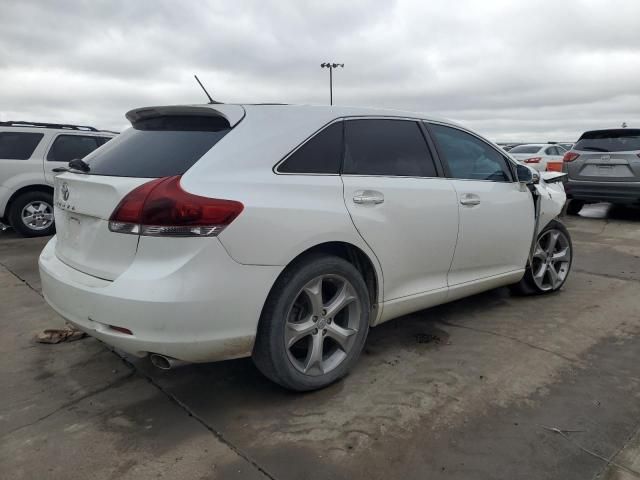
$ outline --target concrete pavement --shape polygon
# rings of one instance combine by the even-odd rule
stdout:
[[[248,359],[188,367],[168,372],[155,371],[145,360],[122,359],[93,339],[51,346],[31,342],[33,332],[61,322],[40,297],[36,260],[44,241],[18,239],[9,234],[0,235],[0,351],[4,359],[0,367],[0,470],[13,478],[275,478],[279,479],[372,478],[533,479],[640,478],[640,297],[640,211],[595,205],[583,209],[582,216],[565,218],[574,239],[576,255],[572,275],[561,293],[534,298],[511,297],[503,288],[389,322],[372,330],[360,363],[347,379],[323,391],[303,395],[286,392],[264,380]],[[571,432],[554,434],[553,427]]]

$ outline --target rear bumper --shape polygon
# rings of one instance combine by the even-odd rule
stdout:
[[[267,295],[283,267],[241,265],[231,259],[217,239],[171,239],[147,238],[141,239],[138,253],[130,267],[114,281],[103,280],[83,273],[64,264],[55,254],[55,236],[47,245],[41,254],[39,262],[43,293],[48,303],[65,319],[87,333],[112,346],[135,356],[144,357],[151,351],[189,362],[208,362],[251,355],[261,310]],[[131,336],[111,329],[109,324],[132,330]]]
[[[565,184],[565,188],[568,198],[593,202],[608,202],[624,204],[631,204],[640,203],[640,182],[593,182],[579,181],[568,179]]]

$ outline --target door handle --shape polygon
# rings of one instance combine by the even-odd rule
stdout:
[[[460,204],[467,206],[472,206],[479,205],[481,202],[480,198],[477,195],[473,194],[463,194],[460,199]]]
[[[354,203],[363,205],[366,204],[380,204],[384,202],[384,197],[382,193],[377,191],[369,190],[365,190],[363,191],[359,191],[354,193],[353,200]]]

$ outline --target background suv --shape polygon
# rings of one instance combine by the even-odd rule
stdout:
[[[117,133],[105,131],[100,131],[93,127],[72,125],[8,121],[0,123],[0,221],[10,224],[19,233],[25,236],[37,236],[54,234],[55,229],[53,215],[53,168],[65,166],[70,160],[83,157],[111,139]]]
[[[571,151],[566,153],[563,160],[563,169],[568,175],[565,186],[569,202],[567,208],[568,214],[577,214],[585,203],[608,202],[615,204],[640,204],[640,129],[625,129],[589,130],[582,135]]]

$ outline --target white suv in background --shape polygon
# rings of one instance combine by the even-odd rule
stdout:
[[[218,104],[140,108],[126,114],[133,126],[55,179],[55,210],[58,232],[40,254],[40,270],[44,297],[55,310],[79,328],[113,346],[166,368],[181,362],[205,362],[252,355],[258,368],[273,381],[297,391],[321,388],[345,375],[359,356],[370,326],[422,309],[508,284],[521,293],[534,294],[558,291],[568,277],[572,258],[571,239],[565,227],[555,220],[566,199],[561,183],[548,184],[563,173],[538,173],[512,159],[498,147],[459,125],[409,112],[344,107]]]
[[[27,237],[50,235],[55,232],[53,213],[53,168],[66,166],[70,160],[83,157],[105,143],[117,134],[115,132],[99,131],[93,127],[30,122],[0,121],[0,221],[9,224],[19,233]]]

